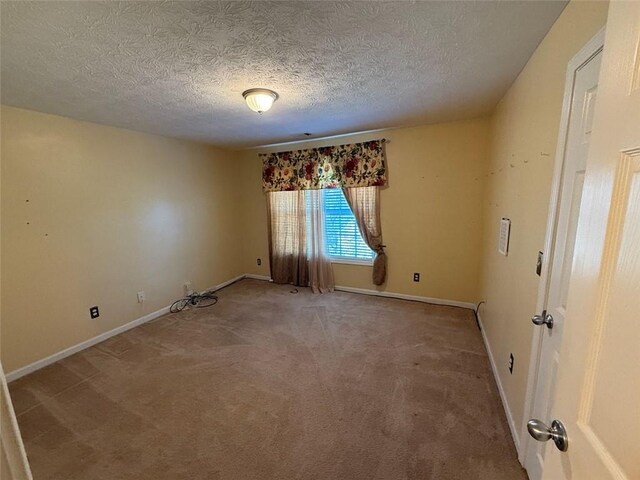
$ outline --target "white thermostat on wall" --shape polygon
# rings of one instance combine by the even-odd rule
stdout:
[[[510,232],[510,220],[507,218],[501,218],[500,228],[499,243],[498,250],[501,255],[507,256],[508,252]]]

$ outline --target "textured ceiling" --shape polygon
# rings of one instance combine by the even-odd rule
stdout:
[[[226,2],[2,1],[1,6],[1,103],[158,134],[197,140],[228,147],[242,147],[302,139],[305,131],[317,136],[470,118],[490,112],[565,6],[566,1],[492,2],[258,2],[238,1]],[[240,92],[251,87],[269,87],[281,95],[271,110],[261,116],[247,109]]]

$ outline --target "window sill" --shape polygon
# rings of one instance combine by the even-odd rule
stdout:
[[[373,266],[373,260],[345,259],[347,258],[330,258],[330,262],[333,264],[343,264],[350,265],[365,266],[369,266],[369,267]]]

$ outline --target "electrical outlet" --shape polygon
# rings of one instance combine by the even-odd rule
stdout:
[[[144,291],[140,291],[137,293],[137,297],[138,303],[142,303],[146,300],[145,293]]]
[[[189,295],[193,294],[193,290],[191,281],[187,281],[189,282],[185,282],[183,286],[184,286],[184,292],[185,296],[189,296]]]
[[[94,319],[99,317],[99,310],[98,306],[92,306],[94,307],[90,307],[90,315],[91,319]]]
[[[513,373],[514,363],[514,357],[512,353],[510,353],[509,360],[509,369],[511,375]]]
[[[420,273],[414,273],[413,276],[413,281],[415,282],[419,282],[420,280]]]
[[[259,258],[258,257],[256,262],[258,266],[261,266],[261,259]]]

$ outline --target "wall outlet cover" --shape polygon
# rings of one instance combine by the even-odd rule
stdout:
[[[99,317],[99,310],[98,306],[92,306],[94,307],[90,307],[90,315],[91,319],[94,319]]]
[[[420,273],[417,273],[417,272],[413,274],[413,281],[415,282],[419,282],[420,280]]]
[[[142,303],[144,302],[146,298],[145,293],[144,291],[140,291],[137,293],[137,297],[138,303]]]

